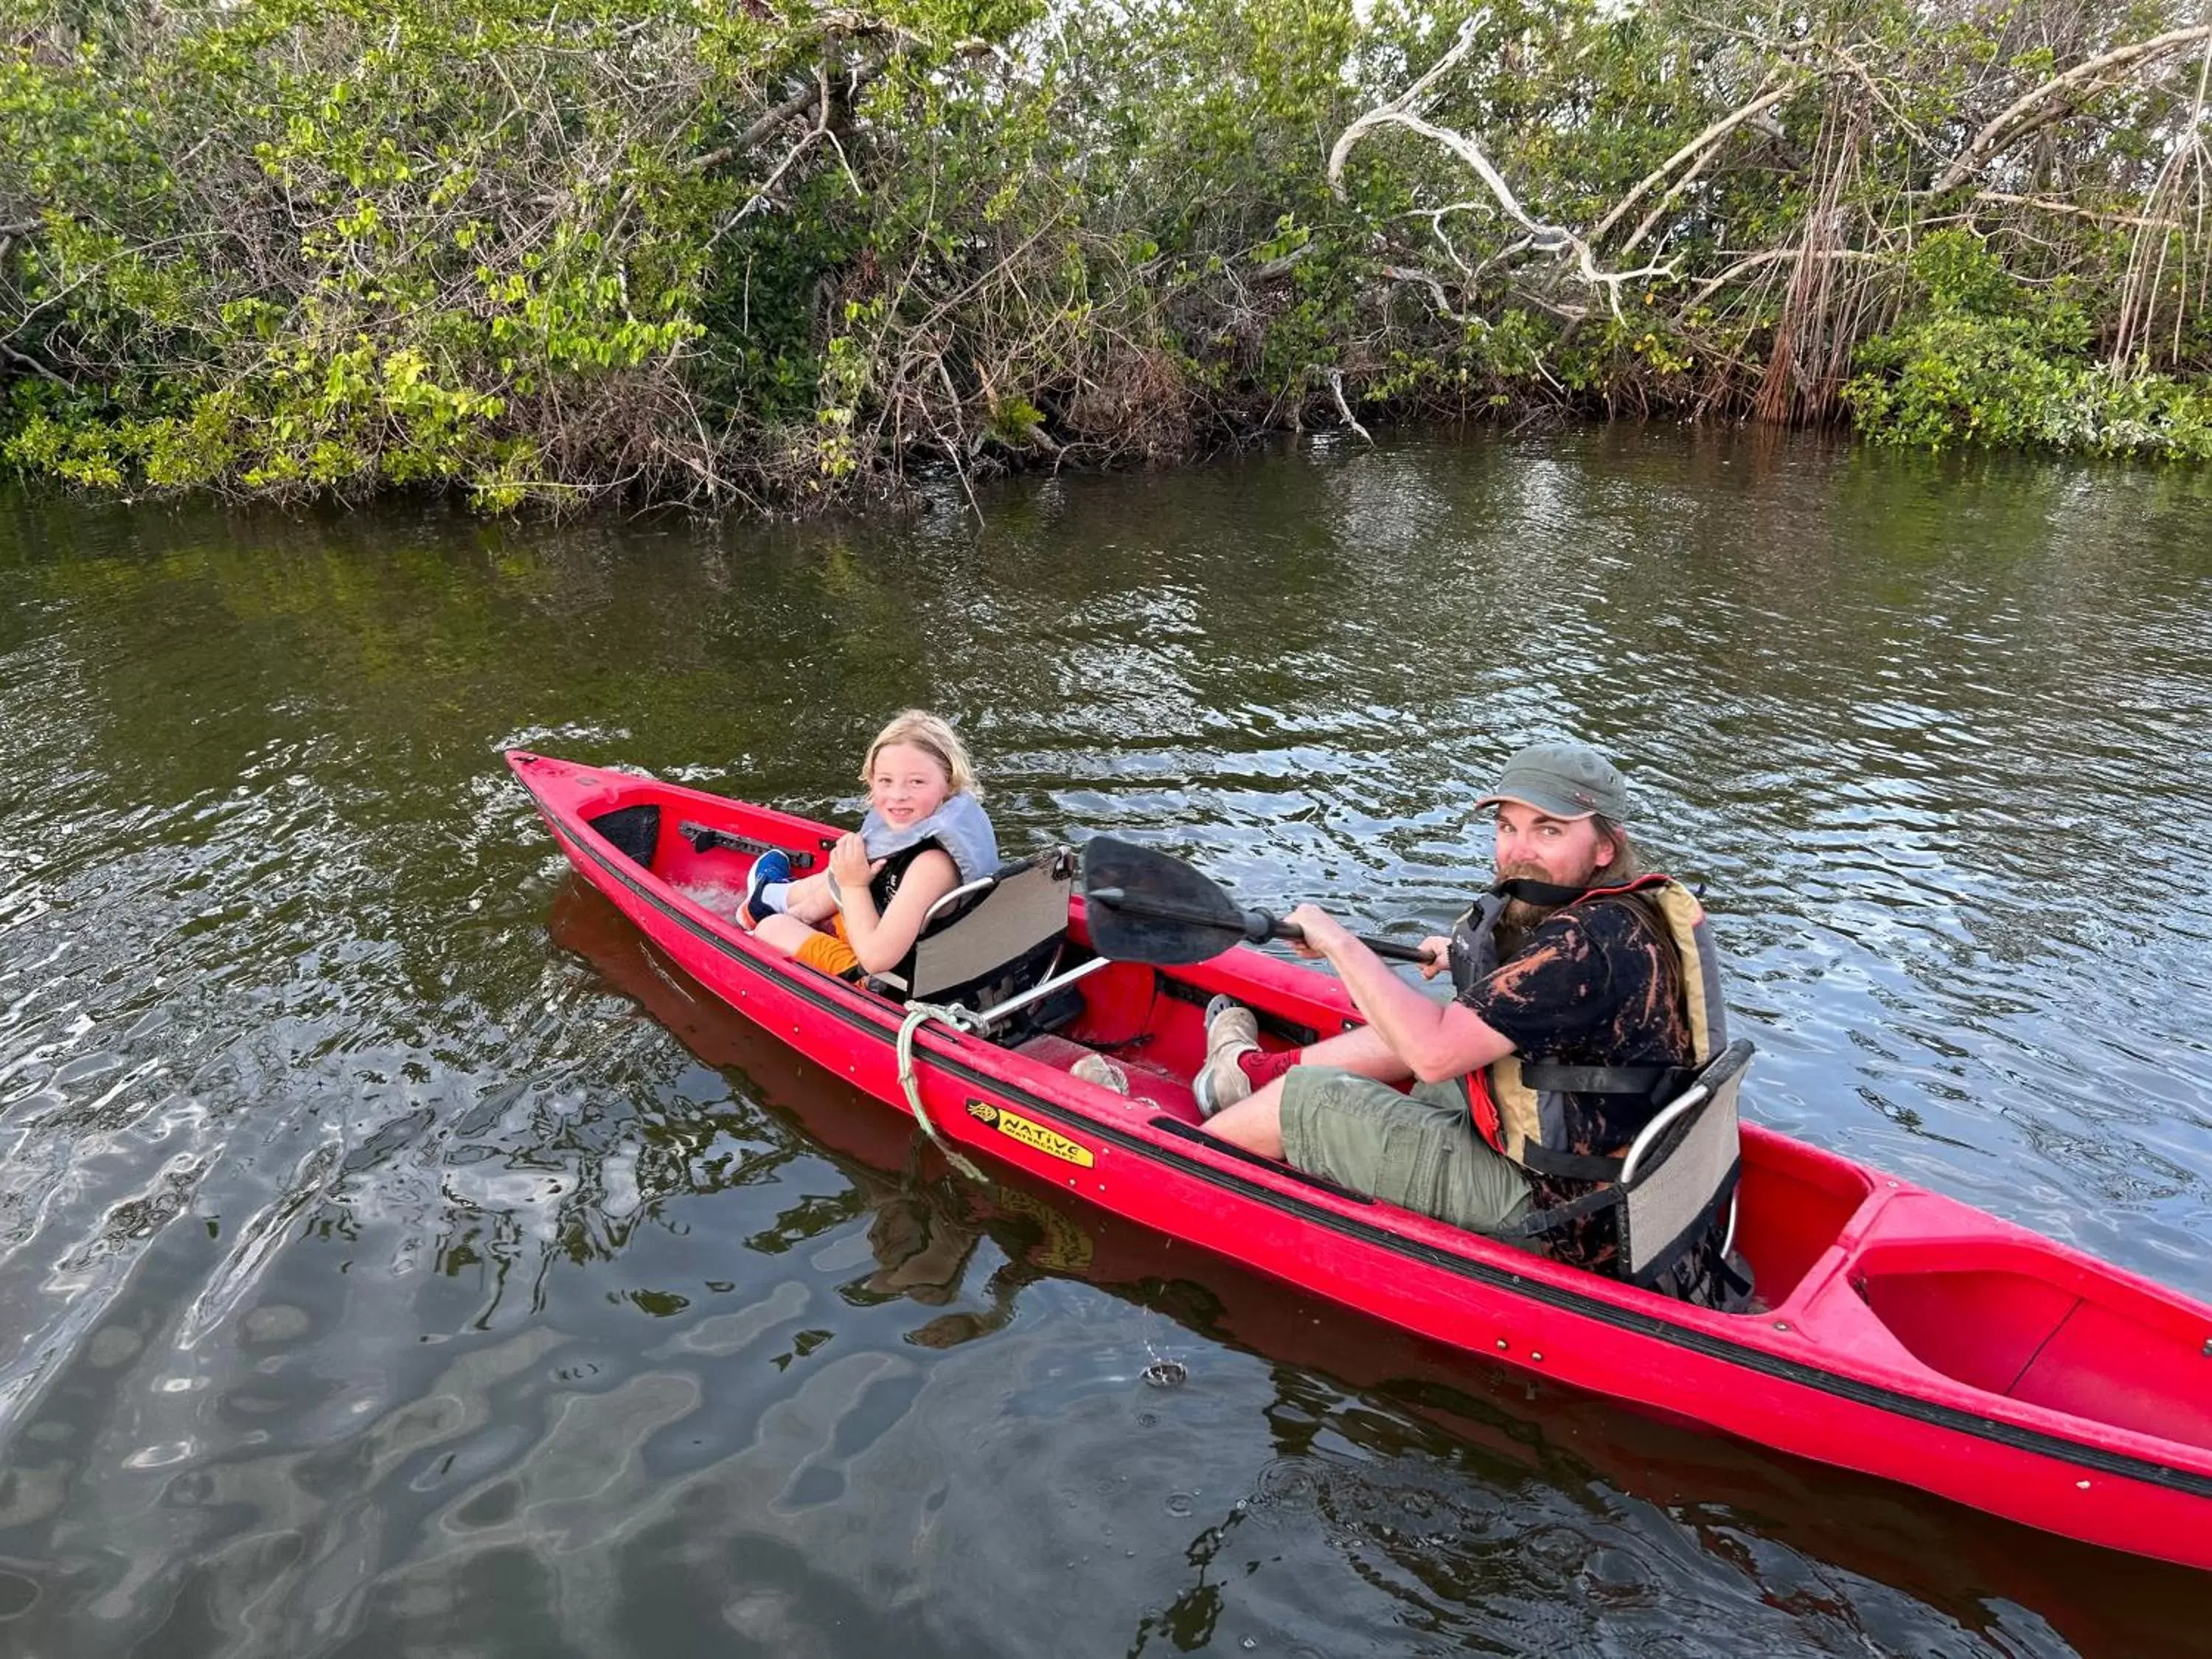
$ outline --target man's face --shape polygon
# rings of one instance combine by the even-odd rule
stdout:
[[[1495,874],[1498,879],[1529,878],[1569,886],[1587,886],[1613,855],[1613,843],[1600,837],[1591,818],[1555,818],[1525,803],[1507,801],[1498,804],[1496,819]]]

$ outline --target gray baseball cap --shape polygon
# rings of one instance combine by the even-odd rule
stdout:
[[[1553,817],[1577,820],[1599,814],[1616,822],[1626,822],[1628,810],[1627,787],[1619,771],[1593,748],[1575,742],[1533,744],[1510,757],[1492,789],[1476,804],[1482,807],[1509,800],[1528,805]]]

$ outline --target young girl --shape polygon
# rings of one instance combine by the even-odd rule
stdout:
[[[959,738],[941,717],[910,709],[895,717],[870,744],[860,777],[869,791],[870,808],[859,831],[842,836],[830,854],[827,872],[793,882],[786,855],[772,850],[756,861],[737,919],[760,939],[826,973],[852,981],[895,969],[914,947],[930,906],[963,884],[994,873],[1000,863],[994,831],[981,806],[971,763]]]

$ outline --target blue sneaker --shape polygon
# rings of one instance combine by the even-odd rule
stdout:
[[[793,879],[789,858],[781,850],[770,849],[757,857],[748,873],[744,898],[738,910],[738,923],[748,930],[757,928],[768,915],[775,913],[762,903],[763,890],[770,885],[787,883]]]

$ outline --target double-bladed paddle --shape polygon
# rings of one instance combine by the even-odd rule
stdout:
[[[1154,850],[1099,835],[1083,843],[1082,882],[1093,947],[1103,957],[1159,965],[1177,965],[1206,960],[1242,942],[1302,939],[1301,930],[1263,910],[1240,908],[1222,888],[1180,860]],[[1387,960],[1427,963],[1430,953],[1399,941],[1363,935],[1359,941]]]

